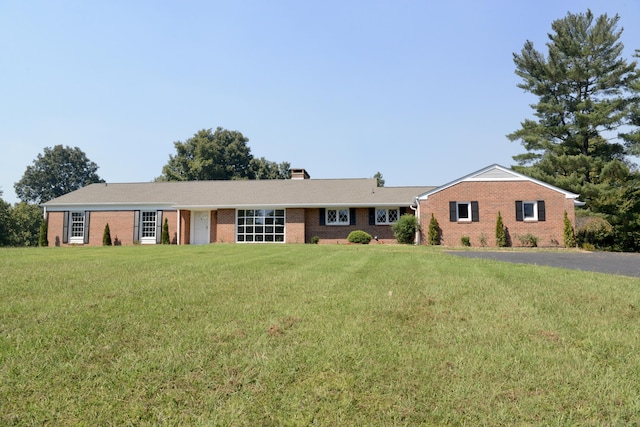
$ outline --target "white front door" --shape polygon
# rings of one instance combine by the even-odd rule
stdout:
[[[209,231],[210,219],[210,211],[193,211],[193,235],[192,244],[198,245],[202,244],[206,244],[210,243],[210,235]]]

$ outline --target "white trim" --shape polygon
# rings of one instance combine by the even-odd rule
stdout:
[[[472,210],[471,201],[456,201],[456,222],[472,222]],[[459,214],[459,206],[460,206],[463,205],[467,206],[467,218],[461,218]]]
[[[524,222],[537,222],[538,220],[538,202],[536,201],[522,201],[522,217]],[[533,216],[531,217],[526,217],[525,212],[525,205],[527,204],[532,204],[533,206]]]
[[[181,212],[180,209],[177,209],[176,211],[177,219],[177,223],[176,221],[177,227],[177,232],[176,243],[177,245],[181,245],[181,241],[180,237],[181,235],[180,233],[181,229],[181,225],[180,216]]]

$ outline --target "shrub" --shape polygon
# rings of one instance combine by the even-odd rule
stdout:
[[[461,242],[462,246],[469,247],[471,246],[470,237],[468,236],[462,236],[461,238]]]
[[[567,211],[564,211],[564,220],[563,241],[564,247],[571,248],[576,247],[576,240],[573,227],[571,222],[568,217]]]
[[[496,222],[496,231],[495,235],[496,239],[496,246],[501,247],[507,247],[507,238],[505,229],[503,221],[499,211]]]
[[[415,234],[419,229],[419,224],[418,219],[415,215],[409,214],[404,214],[399,218],[397,222],[392,225],[392,230],[396,239],[398,243],[405,244],[410,244],[414,243]]]
[[[487,236],[483,233],[482,232],[479,239],[481,247],[486,247],[487,245]]]
[[[614,241],[615,234],[612,225],[605,219],[598,216],[591,215],[591,216],[580,217],[580,221],[577,221],[576,231],[577,231],[576,239],[579,246],[584,248],[586,244],[588,244],[595,249],[602,249],[606,250],[612,248]]]
[[[314,244],[318,244],[320,240],[321,239],[317,236],[313,236],[311,240],[311,243]]]
[[[169,232],[168,219],[166,218],[165,217],[164,221],[161,234],[161,242],[164,246],[166,243],[166,245],[170,244],[170,237]]]
[[[372,237],[370,234],[364,231],[360,230],[355,230],[351,232],[350,232],[347,238],[348,241],[352,243],[364,244],[368,244],[371,241]]]
[[[47,226],[47,222],[43,221],[40,226],[39,234],[39,238],[38,245],[41,247],[47,247],[48,245],[47,230],[48,232]]]
[[[526,233],[528,234],[516,236],[518,239],[522,246],[535,247],[537,247],[538,238],[532,234],[530,233]]]
[[[428,245],[440,245],[440,228],[438,223],[434,216],[433,212],[429,223],[428,234]]]
[[[110,233],[109,225],[107,222],[104,229],[102,243],[103,241],[103,246],[110,246],[112,245],[112,241]]]

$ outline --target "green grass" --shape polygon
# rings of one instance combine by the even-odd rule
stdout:
[[[12,249],[0,250],[0,425],[464,425],[623,425],[640,423],[640,279],[453,257],[428,247],[333,245],[210,245],[202,246]]]

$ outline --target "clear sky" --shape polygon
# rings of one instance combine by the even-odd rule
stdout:
[[[177,141],[184,141],[201,129],[221,127],[242,132],[254,156],[307,169],[312,178],[371,177],[380,170],[388,186],[443,184],[494,163],[513,166],[512,156],[524,152],[520,144],[507,141],[505,135],[519,128],[520,121],[533,115],[529,105],[536,99],[518,88],[511,54],[520,51],[528,38],[542,51],[553,20],[591,8],[594,14],[620,15],[626,58],[640,45],[640,1],[634,0],[583,1],[579,0],[483,0],[435,1],[421,0],[356,1],[342,0],[161,1],[113,0],[107,1],[7,0],[0,1],[0,186],[5,202],[17,202],[13,187],[44,148],[60,144],[79,148],[99,166],[98,174],[109,182],[146,182],[160,175]]]

